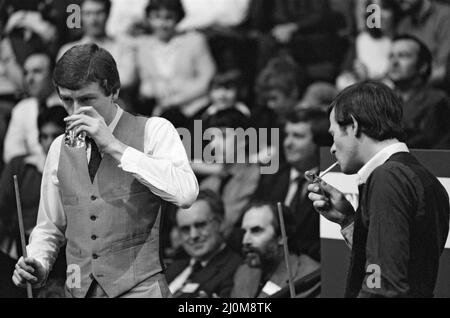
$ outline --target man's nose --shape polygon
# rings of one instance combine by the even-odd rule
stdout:
[[[331,146],[330,153],[334,156],[336,153],[336,147],[334,143],[333,142],[332,148]]]
[[[250,247],[251,245],[251,237],[248,232],[244,233],[242,244],[246,247]]]

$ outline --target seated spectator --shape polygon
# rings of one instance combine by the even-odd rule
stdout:
[[[308,183],[304,176],[305,171],[319,172],[319,165],[320,147],[331,146],[332,140],[328,132],[329,122],[327,114],[319,110],[298,110],[286,117],[287,122],[284,127],[285,135],[283,146],[287,163],[274,175],[262,175],[257,190],[254,195],[254,200],[266,200],[274,203],[282,202],[290,208],[295,224],[295,231],[292,237],[296,245],[294,251],[301,254],[306,254],[318,261],[320,260],[320,247],[319,216],[315,211],[312,203],[308,198],[307,187]]]
[[[446,73],[446,63],[447,59],[450,54],[450,6],[446,4],[430,0],[395,0],[398,7],[403,14],[403,18],[397,23],[396,34],[409,34],[414,36],[421,40],[428,47],[432,54],[433,62],[433,70],[429,80],[433,83],[438,84],[442,82]]]
[[[265,298],[275,294],[283,288],[287,286],[289,277],[283,249],[283,242],[276,204],[266,203],[255,203],[250,206],[243,215],[242,224],[242,230],[244,231],[243,244],[243,252],[245,256],[245,264],[239,267],[234,277],[234,284],[231,296],[233,298]],[[294,280],[298,280],[312,273],[320,268],[319,264],[306,255],[301,255],[289,254],[289,260],[292,276]],[[288,244],[292,237],[291,220],[287,208],[284,211],[284,218],[288,240]],[[307,297],[316,292],[319,286],[313,286],[308,290],[296,296],[298,297]]]
[[[316,1],[304,0],[287,0],[283,1],[275,1],[273,16],[274,26],[271,32],[272,42],[268,41],[264,42],[265,47],[261,47],[261,51],[266,51],[269,57],[274,55],[280,49],[287,50],[305,70],[310,80],[313,81],[323,80],[328,81],[333,81],[336,75],[336,68],[341,59],[342,45],[339,40],[338,33],[339,16],[331,10],[328,0],[320,0]]]
[[[248,107],[242,103],[242,80],[240,72],[236,70],[216,75],[211,85],[210,94],[211,104],[205,111],[202,117],[205,120],[221,111],[229,109],[235,109],[245,116],[250,117],[251,113]]]
[[[317,82],[312,84],[307,88],[305,93],[302,99],[299,103],[296,108],[299,109],[316,109],[321,110],[326,112],[328,110],[329,106],[336,97],[338,93],[337,89],[331,84],[324,82]]]
[[[111,0],[83,0],[81,4],[81,19],[83,30],[83,36],[81,40],[64,45],[60,50],[58,54],[58,59],[73,46],[81,44],[94,43],[109,51],[116,61],[121,81],[121,99],[127,102],[131,102],[130,91],[136,83],[135,53],[134,49],[134,45],[129,39],[123,38],[115,38],[106,34],[106,27],[111,7]],[[131,107],[131,105],[126,106]]]
[[[279,129],[281,135],[279,140],[270,140],[270,149],[266,149],[260,150],[260,156],[263,157],[270,153],[270,156],[280,156],[280,163],[285,161],[283,153],[279,147],[281,145],[283,129],[283,123],[285,116],[291,112],[297,105],[303,93],[305,81],[301,69],[298,65],[292,58],[286,56],[272,59],[259,75],[256,82],[256,108],[252,110],[251,126],[256,128]]]
[[[403,125],[407,139],[407,143],[410,148],[429,149],[437,147],[439,140],[449,132],[450,107],[448,98],[444,92],[433,88],[427,85],[432,66],[432,59],[431,54],[427,47],[419,40],[413,36],[405,35],[394,38],[390,59],[390,64],[388,74],[389,80],[394,84],[394,89],[399,95],[404,103],[403,110]]]
[[[25,76],[25,84],[29,97],[22,100],[17,104],[13,110],[8,130],[5,138],[3,158],[5,163],[9,163],[12,158],[23,155],[39,155],[42,151],[38,138],[37,120],[38,114],[47,108],[57,105],[61,105],[61,102],[54,88],[52,81],[52,75],[54,64],[54,58],[47,53],[43,52],[36,52],[27,57],[24,64]]]
[[[375,80],[382,80],[386,75],[389,64],[389,55],[391,47],[391,41],[394,31],[394,8],[391,2],[384,0],[367,0],[365,8],[370,5],[374,4],[379,6],[381,10],[381,16],[380,27],[370,26],[367,22],[369,17],[372,13],[364,10],[365,29],[357,37],[354,45],[349,51],[343,66],[344,70],[338,78],[336,82],[339,90],[340,91],[357,82],[370,79]]]
[[[151,0],[146,10],[146,14],[154,34],[139,40],[137,60],[140,83],[140,96],[142,100],[139,112],[145,115],[151,115],[153,106],[157,106],[153,115],[161,115],[169,120],[177,127],[187,127],[203,108],[209,104],[208,90],[215,73],[215,65],[204,37],[200,34],[194,32],[180,33],[176,31],[176,26],[185,14],[180,0]]]
[[[205,297],[229,297],[233,284],[233,275],[242,261],[239,255],[232,251],[227,245],[221,232],[221,227],[224,217],[224,206],[219,196],[211,191],[201,191],[195,203],[187,210],[179,209],[176,216],[176,228],[181,238],[183,248],[189,257],[184,259],[177,260],[168,267],[166,274],[170,289],[174,297],[180,298]]]
[[[37,124],[39,135],[39,143],[43,150],[42,153],[23,155],[13,158],[10,163],[6,166],[0,180],[0,242],[4,242],[5,239],[11,243],[16,242],[20,247],[19,234],[19,229],[17,221],[15,193],[13,180],[13,176],[17,174],[22,204],[24,228],[26,237],[27,238],[35,226],[37,218],[40,196],[40,189],[42,176],[45,160],[51,144],[58,136],[64,133],[65,127],[64,118],[68,116],[66,110],[61,106],[55,106],[44,111],[38,117]]]
[[[259,179],[260,167],[256,164],[249,163],[249,148],[245,135],[239,134],[235,131],[241,127],[245,131],[248,127],[249,118],[234,109],[229,109],[219,112],[208,120],[207,127],[214,129],[214,136],[208,148],[214,152],[214,164],[222,164],[219,174],[211,175],[200,183],[200,190],[211,190],[220,195],[224,203],[225,209],[225,216],[222,224],[223,232],[226,238],[229,238],[242,214],[244,208],[249,202],[251,196],[256,189]],[[207,153],[206,147],[204,153]],[[207,157],[205,161],[209,161]]]

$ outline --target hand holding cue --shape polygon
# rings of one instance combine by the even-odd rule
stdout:
[[[20,234],[21,243],[23,254],[23,259],[27,258],[27,254],[25,236],[22,212],[21,203],[17,175],[14,175],[14,182],[16,198],[17,209]],[[31,284],[27,281],[27,297],[29,298],[33,298],[32,292],[32,288]]]
[[[292,275],[292,273],[289,261],[289,253],[287,236],[284,221],[282,204],[278,202],[278,210],[280,222],[280,226],[282,234],[283,243],[285,259],[286,264],[287,268],[288,276],[289,287],[291,298],[295,298],[295,289],[293,280]]]

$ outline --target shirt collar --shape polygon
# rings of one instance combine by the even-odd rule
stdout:
[[[382,165],[391,157],[395,154],[405,152],[409,153],[408,147],[403,143],[396,143],[389,146],[380,151],[361,168],[357,173],[359,181],[359,185],[365,184],[370,176],[376,168]]]
[[[116,105],[117,109],[117,111],[115,116],[113,120],[109,125],[108,128],[109,126],[110,131],[114,131],[123,113],[123,111],[120,107]]]

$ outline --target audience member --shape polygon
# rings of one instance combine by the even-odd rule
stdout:
[[[22,100],[17,104],[13,110],[8,130],[5,139],[3,156],[5,163],[9,163],[11,159],[17,156],[33,154],[36,155],[43,151],[38,141],[38,135],[37,122],[38,114],[47,108],[57,105],[61,105],[61,102],[55,91],[52,81],[52,75],[54,64],[54,58],[47,53],[43,52],[36,52],[27,57],[24,64],[26,89],[30,97]]]
[[[446,61],[450,54],[450,6],[433,0],[394,0],[404,17],[397,23],[397,34],[409,34],[415,36],[423,42],[428,47],[432,54],[433,60],[433,70],[430,77],[431,83],[442,83],[446,72]]]
[[[265,298],[275,294],[283,288],[287,286],[289,277],[283,251],[283,242],[276,204],[266,203],[257,203],[251,205],[243,215],[242,228],[244,232],[243,242],[243,252],[245,256],[245,264],[239,267],[234,277],[234,284],[231,296],[233,298]],[[297,255],[290,253],[288,257],[292,275],[294,282],[312,273],[320,268],[319,264],[306,255]],[[288,240],[288,245],[291,238],[293,221],[292,223],[287,209],[285,209],[284,218]],[[296,297],[309,297],[316,296],[321,284],[317,284],[300,293]]]
[[[274,203],[282,202],[291,209],[295,225],[295,231],[292,237],[295,243],[294,251],[301,254],[306,254],[318,261],[320,260],[320,246],[319,217],[307,195],[307,189],[308,183],[304,176],[305,171],[319,172],[320,147],[331,146],[332,140],[328,132],[329,122],[327,114],[319,110],[299,110],[286,117],[287,122],[284,127],[285,135],[283,146],[287,162],[275,175],[262,175],[257,190],[254,195],[255,200],[266,200]]]
[[[221,232],[221,226],[224,219],[224,207],[220,196],[211,191],[201,191],[195,203],[187,210],[179,209],[176,216],[176,228],[181,238],[183,248],[189,257],[184,259],[176,260],[168,267],[166,274],[171,292],[178,298],[205,297],[229,297],[233,284],[233,275],[242,261],[239,255],[232,251],[227,245]]]
[[[249,119],[240,112],[234,109],[230,109],[219,112],[208,120],[207,127],[214,129],[214,137],[210,144],[208,145],[209,149],[214,151],[214,157],[215,163],[222,163],[222,168],[219,174],[212,175],[205,179],[200,184],[200,189],[205,190],[211,190],[220,195],[224,203],[225,209],[225,215],[222,227],[225,237],[229,238],[242,214],[244,207],[249,203],[251,196],[256,189],[259,180],[260,170],[258,165],[249,163],[249,151],[248,142],[244,134],[240,134],[235,130],[240,129],[247,130]]]
[[[232,70],[230,71],[216,75],[211,85],[210,94],[211,105],[207,108],[202,116],[202,118],[206,120],[210,117],[216,115],[218,112],[229,109],[234,109],[246,116],[250,118],[251,114],[249,108],[241,101],[243,100],[242,79],[241,73],[237,70]]]
[[[17,175],[22,202],[24,227],[27,238],[36,224],[40,195],[40,190],[42,175],[46,157],[52,142],[60,135],[64,133],[65,127],[64,118],[68,116],[66,110],[61,106],[56,106],[43,111],[38,117],[37,124],[39,135],[39,143],[44,152],[39,153],[23,155],[13,158],[9,164],[5,167],[0,182],[0,242],[4,242],[5,237],[12,242],[16,241],[20,245],[17,219],[15,194],[13,176]]]
[[[302,99],[299,103],[296,108],[299,109],[318,109],[326,112],[328,110],[329,106],[338,94],[336,87],[331,84],[324,82],[317,82],[312,84],[307,88],[305,93]]]
[[[403,125],[407,139],[407,143],[410,148],[428,149],[436,147],[440,139],[449,132],[450,128],[449,122],[450,114],[450,108],[448,98],[444,92],[433,88],[426,84],[431,73],[432,63],[432,57],[429,50],[421,41],[414,37],[409,35],[404,36],[399,36],[394,39],[390,57],[390,64],[388,74],[389,80],[394,84],[394,89],[399,95],[403,103]]]
[[[273,39],[272,44],[269,40],[261,50],[269,57],[274,55],[280,49],[287,50],[295,59],[299,64],[305,68],[306,73],[311,81],[323,80],[328,81],[333,81],[336,75],[337,66],[341,61],[342,44],[338,36],[339,23],[338,20],[339,15],[331,10],[328,0],[318,0],[314,1],[304,0],[286,0],[284,1],[275,1],[274,5],[273,16],[274,26],[271,32]]]
[[[338,78],[336,82],[339,90],[340,91],[357,82],[369,79],[378,80],[384,79],[388,70],[389,62],[389,55],[392,43],[391,41],[394,31],[394,7],[390,1],[386,0],[365,0],[366,7],[372,5],[377,5],[381,8],[380,17],[380,26],[373,25],[374,21],[368,18],[372,15],[373,11],[364,10],[365,29],[357,35],[354,45],[349,51],[343,66],[344,70]],[[372,24],[367,23],[369,20]]]
[[[154,115],[161,115],[171,121],[177,127],[187,127],[191,121],[209,103],[208,92],[210,85],[215,73],[215,64],[211,55],[205,39],[201,34],[194,32],[181,33],[176,31],[176,26],[185,14],[180,0],[152,0],[145,11],[153,30],[153,34],[139,40],[137,59],[140,82],[140,96],[142,100],[139,112],[149,116],[156,105]]]
[[[58,54],[58,59],[71,48],[80,44],[94,43],[107,50],[112,54],[117,63],[122,86],[121,93],[121,98],[127,102],[131,102],[130,91],[136,83],[135,54],[135,49],[132,41],[123,37],[119,38],[112,37],[106,33],[106,27],[110,12],[111,4],[111,0],[83,0],[81,4],[81,19],[83,30],[83,36],[81,40],[64,45],[60,50]]]

